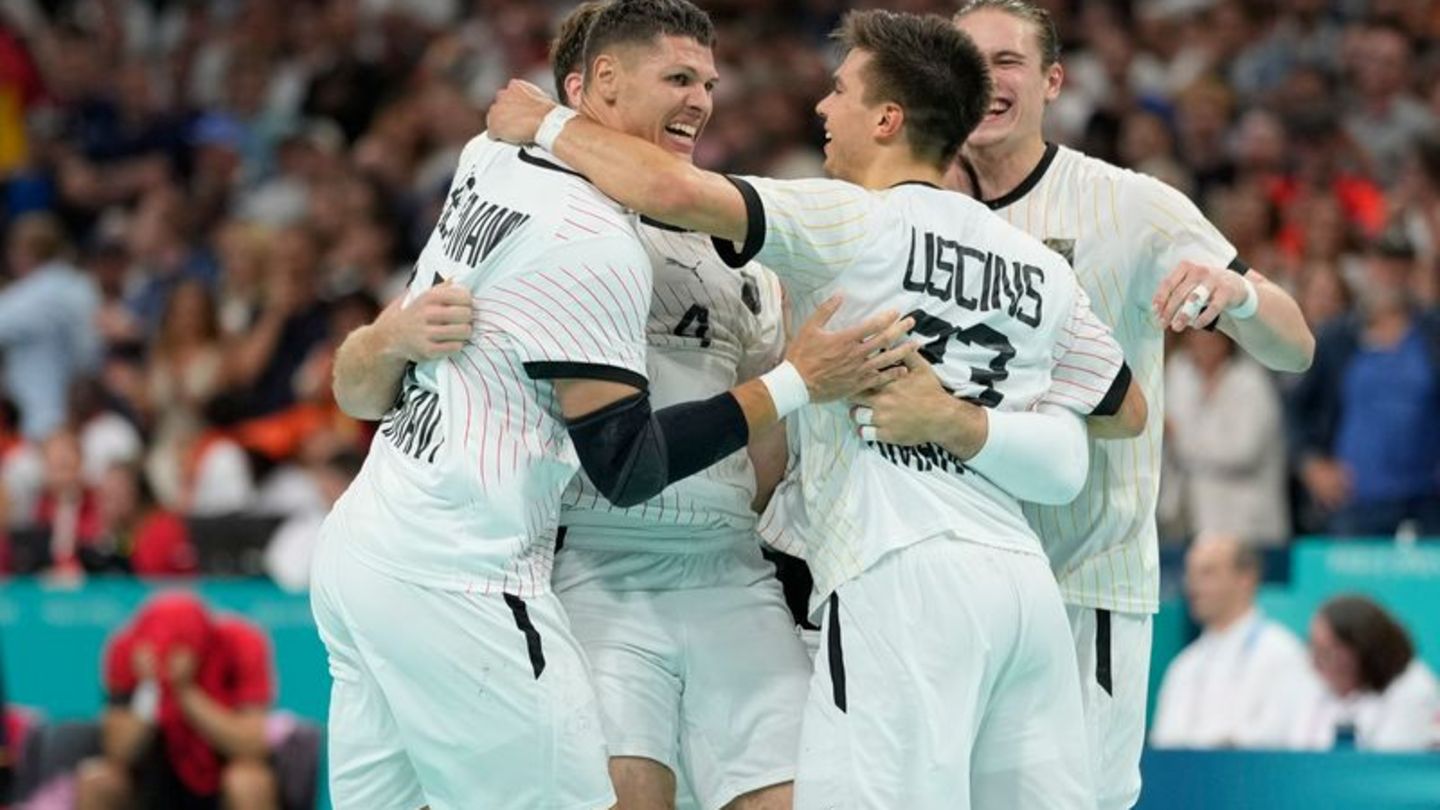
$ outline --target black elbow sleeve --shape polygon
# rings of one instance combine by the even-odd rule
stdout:
[[[619,507],[635,506],[659,494],[666,486],[706,468],[745,446],[748,440],[748,428],[738,402],[727,392],[705,401],[679,404],[653,413],[647,393],[635,394],[567,424],[585,474],[607,500]]]

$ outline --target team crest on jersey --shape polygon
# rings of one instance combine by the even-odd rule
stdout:
[[[1045,246],[1059,254],[1069,263],[1073,266],[1074,262],[1074,257],[1075,239],[1067,239],[1047,238],[1043,240]]]

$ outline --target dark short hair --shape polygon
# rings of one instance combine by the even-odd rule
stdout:
[[[565,79],[569,74],[582,71],[586,39],[595,16],[608,4],[609,0],[587,0],[574,8],[560,21],[556,35],[550,45],[550,57],[557,98],[563,106],[566,102]]]
[[[1041,57],[1041,67],[1046,68],[1059,61],[1061,53],[1060,37],[1049,11],[1027,0],[967,0],[954,15],[952,19],[956,21],[968,14],[983,10],[993,10],[1002,12],[1035,25]]]
[[[715,46],[715,29],[708,14],[687,0],[612,0],[595,13],[586,36],[583,51],[583,65],[589,67],[604,50],[620,45],[651,44],[660,36],[671,36],[689,38],[708,48]]]
[[[894,102],[904,109],[905,133],[914,155],[940,166],[948,165],[981,119],[990,102],[991,86],[985,61],[972,40],[942,17],[871,10],[848,12],[831,37],[841,42],[846,50],[864,49],[872,58],[865,75],[865,103]]]
[[[1356,655],[1361,683],[1367,689],[1379,692],[1385,690],[1409,665],[1414,656],[1414,647],[1406,630],[1386,611],[1371,599],[1358,595],[1342,595],[1331,599],[1322,605],[1319,611],[1339,641]]]

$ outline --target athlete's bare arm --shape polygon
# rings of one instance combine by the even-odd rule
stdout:
[[[627,207],[673,225],[743,243],[747,232],[747,208],[739,190],[722,175],[697,168],[650,142],[605,127],[579,115],[566,124],[554,145],[554,153],[610,196]],[[523,144],[533,142],[543,119],[557,104],[539,88],[521,80],[512,80],[497,96],[486,117],[489,136],[509,142]]]
[[[1162,324],[1176,331],[1192,328],[1205,328],[1218,319],[1219,329],[1234,339],[1239,346],[1264,365],[1276,371],[1301,372],[1309,368],[1314,356],[1315,339],[1294,299],[1256,270],[1251,270],[1243,276],[1231,270],[1184,261],[1180,263],[1161,284],[1151,303]],[[1192,320],[1181,310],[1187,298],[1199,283],[1211,292],[1208,305]],[[1240,305],[1247,296],[1246,279],[1253,283],[1260,305],[1253,317],[1242,319],[1234,318],[1227,312]]]
[[[1148,403],[1139,385],[1133,383],[1128,389],[1118,412],[1112,415],[1104,416],[1091,415],[1085,418],[1089,436],[1100,439],[1126,439],[1138,437],[1143,431],[1148,419]]]
[[[396,401],[407,364],[446,356],[460,350],[472,334],[473,305],[469,290],[447,281],[426,291],[406,308],[400,298],[387,307],[373,322],[350,333],[336,352],[333,374],[333,389],[336,400],[343,411],[355,419],[379,420]]]

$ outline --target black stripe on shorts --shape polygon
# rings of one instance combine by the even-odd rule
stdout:
[[[529,658],[535,678],[539,678],[545,667],[545,661],[540,636],[530,619],[527,606],[520,597],[507,593],[503,595],[504,600],[511,610],[517,625],[526,638]]]
[[[1111,614],[1109,610],[1097,609],[1096,614],[1096,664],[1095,675],[1098,685],[1109,695],[1113,697],[1113,681],[1111,647]]]
[[[841,712],[847,712],[846,686],[841,639],[840,617],[838,611],[838,594],[832,592],[829,599],[830,619],[827,635],[827,655],[834,703]]]

